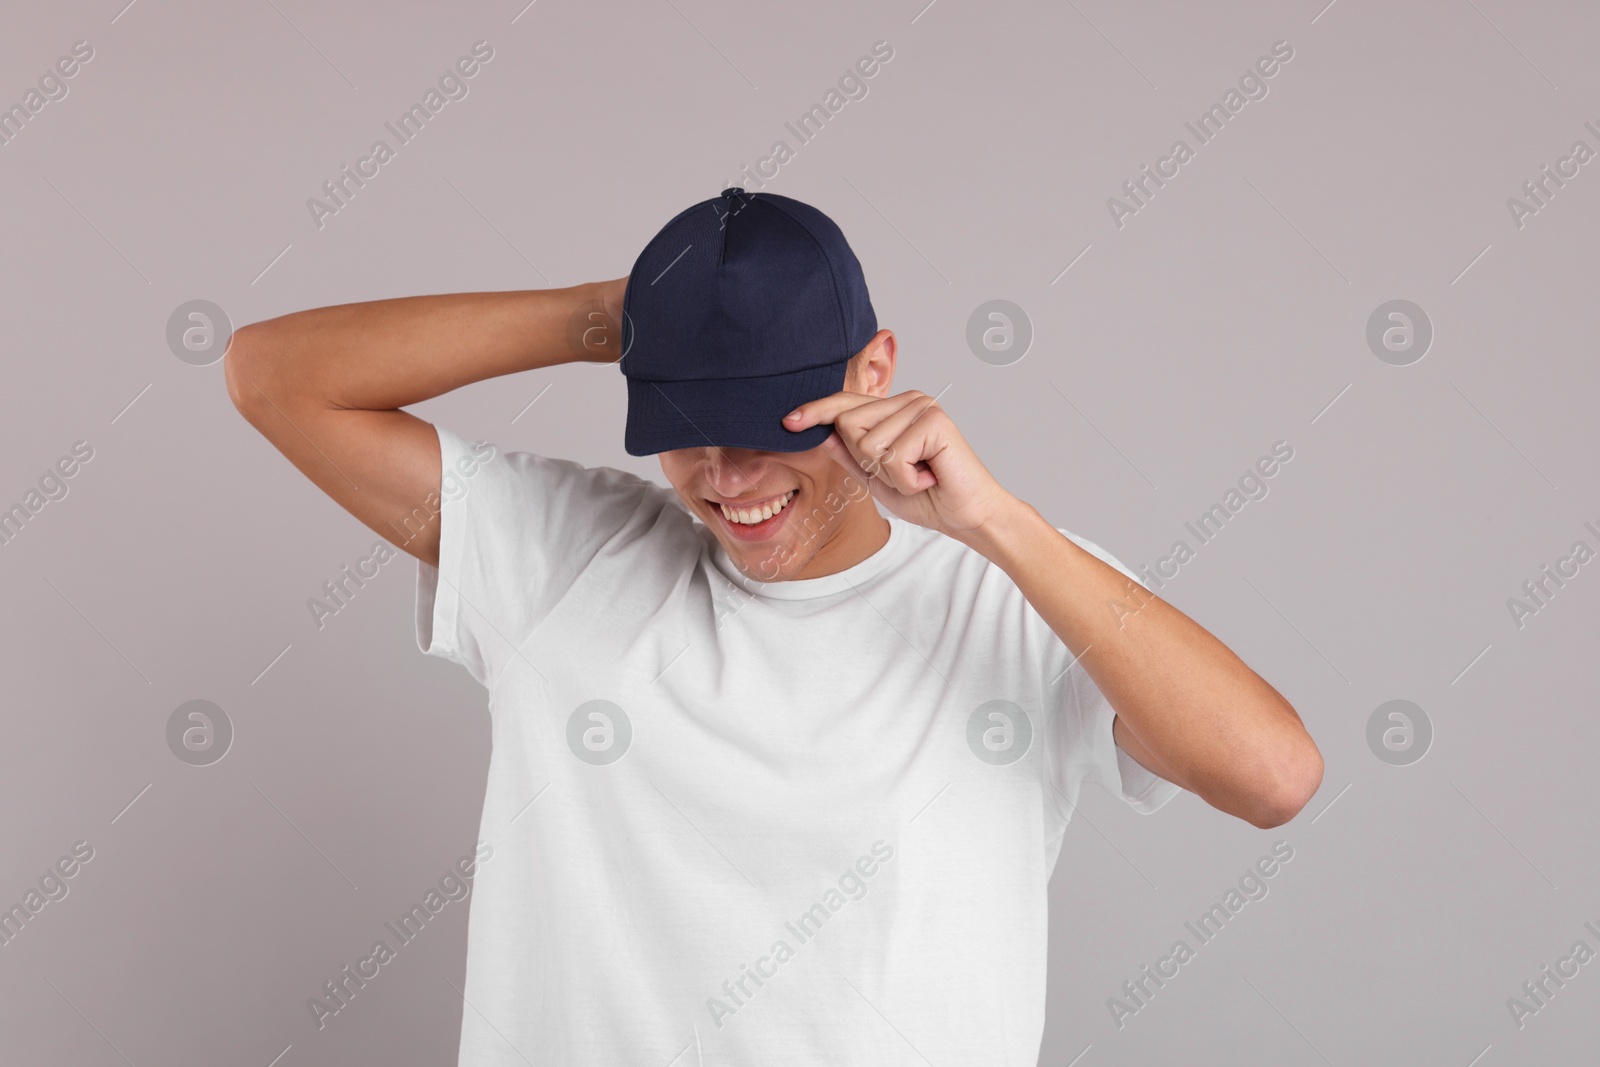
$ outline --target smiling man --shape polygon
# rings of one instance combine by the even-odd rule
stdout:
[[[836,224],[797,200],[734,188],[677,214],[644,249],[627,278],[562,289],[417,297],[314,309],[251,325],[235,333],[225,364],[232,401],[298,468],[361,521],[419,559],[416,629],[421,650],[460,663],[488,689],[494,742],[480,832],[496,856],[478,872],[470,916],[461,1065],[910,1064],[1035,1065],[1043,1029],[1049,880],[1082,785],[1092,781],[1146,814],[1184,790],[1259,828],[1290,820],[1321,784],[1322,759],[1291,705],[1212,635],[1144,587],[1114,556],[1049,521],[995,480],[932,396],[891,390],[899,350],[893,332],[878,328],[860,266]],[[628,473],[467,441],[400,409],[474,381],[566,362],[618,362],[628,385],[627,452],[658,457],[670,489]]]

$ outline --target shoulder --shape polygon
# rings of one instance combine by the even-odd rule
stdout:
[[[941,597],[948,600],[952,609],[959,603],[968,603],[981,613],[995,612],[1019,613],[1033,623],[1043,624],[1015,581],[1006,570],[977,550],[949,536],[905,522],[906,550],[902,559],[906,575],[917,586],[920,597]],[[1141,586],[1146,583],[1131,568],[1096,542],[1071,530],[1051,525],[1064,538]]]
[[[510,476],[524,483],[547,482],[564,484],[596,496],[631,497],[664,501],[677,499],[675,493],[653,481],[628,471],[602,464],[590,465],[575,460],[526,451],[509,450],[498,453],[498,458]]]
[[[632,497],[666,503],[678,500],[675,493],[653,481],[608,465],[589,465],[574,460],[530,451],[504,448],[492,441],[478,440],[470,443],[441,427],[440,432],[443,474],[447,482],[453,475],[469,487],[470,482],[480,473],[530,489],[542,484],[564,488],[594,496]]]
[[[489,440],[470,441],[443,427],[438,427],[441,452],[441,497],[448,505],[464,506],[466,514],[479,514],[493,522],[584,535],[618,531],[629,525],[687,524],[691,518],[674,491],[637,474],[607,465],[588,465],[575,460],[508,448]]]
[[[945,597],[954,602],[971,601],[1020,593],[1008,575],[997,565],[975,549],[949,535],[903,520],[891,519],[900,524],[900,535],[905,542],[900,562],[905,576],[915,584],[921,595]]]
[[[999,566],[975,549],[952,537],[919,525],[895,518],[890,519],[901,526],[907,542],[906,559],[917,567],[946,566],[959,566],[1000,571]],[[1052,526],[1055,531],[1074,544],[1099,559],[1134,577],[1131,571],[1116,557],[1097,543],[1066,528]]]

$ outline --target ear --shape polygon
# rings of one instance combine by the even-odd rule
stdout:
[[[881,328],[853,360],[850,369],[850,391],[887,398],[893,380],[897,353],[897,341],[892,331]]]

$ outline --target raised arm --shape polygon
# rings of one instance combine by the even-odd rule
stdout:
[[[245,326],[233,334],[224,360],[229,397],[241,414],[308,478],[373,531],[422,561],[438,565],[441,455],[432,425],[400,409],[480,380],[560,363],[615,360],[620,349],[620,320],[626,278],[556,289],[415,296],[310,309]]]

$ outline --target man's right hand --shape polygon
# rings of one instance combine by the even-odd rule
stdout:
[[[419,296],[310,309],[246,326],[233,333],[224,362],[229,397],[244,417],[324,492],[376,533],[422,561],[437,566],[439,552],[441,459],[435,428],[400,408],[488,378],[564,363],[603,359],[620,348],[622,299],[627,278],[559,289]],[[573,344],[573,323],[587,321],[596,306],[604,311],[604,337],[590,332],[589,345],[615,337],[614,347]]]

